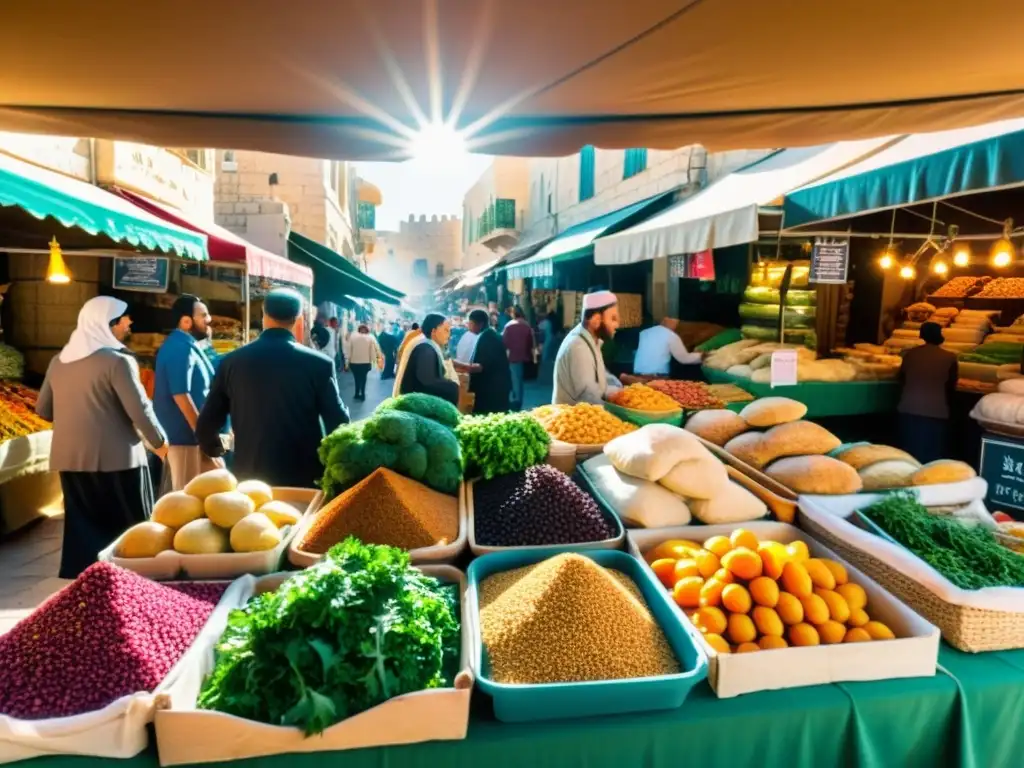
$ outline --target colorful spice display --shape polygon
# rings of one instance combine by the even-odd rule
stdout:
[[[15,382],[0,381],[0,442],[52,429],[51,424],[38,416],[35,412],[38,392]]]
[[[333,500],[321,510],[307,531],[301,545],[302,550],[320,555],[351,535],[369,544],[393,546],[408,550],[452,543],[459,537],[458,501],[454,497],[438,492],[388,469],[381,468]]]
[[[645,384],[635,383],[608,395],[607,400],[616,405],[635,410],[655,412],[678,411],[680,406],[672,397]]]
[[[649,383],[651,388],[670,397],[676,405],[688,410],[719,409],[724,407],[723,400],[714,395],[706,383],[689,381],[673,380],[656,380]]]
[[[611,414],[601,406],[582,403],[573,406],[549,405],[539,407],[532,412],[551,437],[564,442],[580,445],[592,445],[603,444],[623,434],[634,431],[638,427],[627,423]]]
[[[125,695],[154,690],[188,649],[208,619],[214,607],[212,586],[198,585],[167,587],[108,563],[94,563],[71,584],[42,605],[0,639],[0,714],[23,719],[66,717],[101,709]]]
[[[491,679],[505,684],[533,684],[637,678],[679,673],[679,664],[663,633],[634,584],[625,575],[606,569],[584,556],[570,553],[557,555],[538,564],[492,575],[481,582],[480,608],[481,634],[488,653]]]

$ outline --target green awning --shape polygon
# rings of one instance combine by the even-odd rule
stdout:
[[[302,235],[293,232],[288,236],[288,259],[309,267],[313,270],[314,276],[313,294],[315,303],[326,301],[342,304],[343,297],[374,299],[386,304],[397,305],[401,304],[401,297],[382,290],[383,286],[362,273],[349,263],[350,270],[343,269],[342,264],[349,264],[340,254]]]
[[[884,149],[817,182],[787,193],[784,203],[784,227],[788,229],[811,223],[845,218],[953,197],[969,193],[1024,185],[1024,120],[1014,119],[970,128],[906,136]]]
[[[506,269],[506,278],[511,279],[553,276],[554,263],[593,256],[594,249],[593,244],[596,239],[635,224],[647,217],[665,208],[675,196],[675,189],[641,201],[604,215],[570,227],[551,240],[532,256],[520,262],[510,265]]]
[[[91,184],[0,154],[0,206],[21,208],[39,221],[51,217],[66,228],[77,228],[93,236],[102,235],[115,241],[152,252],[158,251],[197,261],[208,260],[206,236],[159,219],[125,200]]]
[[[330,265],[382,293],[400,300],[405,297],[404,293],[376,280],[360,270],[342,255],[323,245],[297,232],[292,232],[289,236],[289,242],[293,243],[309,252],[314,254]],[[365,298],[378,298],[375,296],[366,296]]]

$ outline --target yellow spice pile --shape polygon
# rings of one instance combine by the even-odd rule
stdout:
[[[577,445],[592,445],[603,444],[619,436],[637,430],[636,426],[627,423],[611,414],[601,406],[583,403],[572,406],[560,405],[547,405],[533,410],[533,414],[553,439]]]
[[[493,575],[481,583],[481,634],[490,660],[492,680],[505,684],[534,684],[639,678],[677,673],[681,670],[672,650],[634,584],[622,574],[604,568],[583,555],[566,552],[534,565]]]

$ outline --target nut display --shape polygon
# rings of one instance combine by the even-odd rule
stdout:
[[[963,298],[969,295],[978,286],[981,281],[988,281],[992,278],[981,278],[966,276],[959,276],[951,279],[932,294],[933,297],[950,298]]]
[[[552,438],[568,443],[580,445],[592,445],[603,444],[619,436],[637,430],[636,426],[625,422],[611,414],[602,407],[597,405],[581,403],[572,406],[562,405],[547,405],[539,407],[532,412]]]
[[[723,401],[712,393],[708,385],[702,382],[671,380],[655,380],[650,383],[650,387],[669,396],[682,407],[689,410],[718,409],[725,407]]]
[[[1024,298],[1024,278],[1008,277],[1001,277],[992,280],[985,285],[980,292],[976,294],[976,298]]]
[[[608,395],[607,400],[612,403],[621,407],[636,410],[654,412],[677,411],[681,408],[679,403],[672,397],[645,384],[635,383]]]

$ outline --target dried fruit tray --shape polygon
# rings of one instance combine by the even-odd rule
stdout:
[[[473,639],[466,576],[453,566],[425,565],[420,570],[445,582],[459,585],[462,633],[460,668],[451,688],[439,688],[402,695],[329,727],[319,736],[309,739],[300,728],[260,723],[220,712],[195,709],[195,703],[205,677],[214,666],[213,646],[205,647],[169,690],[171,705],[156,713],[155,728],[161,766],[247,759],[279,754],[333,751],[444,740],[465,739],[468,729],[470,702],[474,679],[470,666]],[[291,574],[277,573],[252,581],[252,588],[236,604],[239,608],[253,595],[277,589]],[[212,629],[219,638],[225,628],[227,617],[223,616]]]
[[[149,741],[147,725],[153,721],[156,711],[170,705],[169,691],[204,654],[211,653],[222,632],[229,614],[251,590],[252,578],[237,579],[228,587],[205,625],[190,647],[172,668],[166,677],[152,693],[142,692],[118,699],[103,709],[70,717],[39,720],[21,720],[0,715],[0,764],[36,757],[63,755],[74,755],[128,759],[145,750]]]
[[[425,547],[410,550],[411,562],[418,565],[437,564],[453,564],[465,549],[467,541],[468,522],[466,498],[466,483],[461,483],[458,491],[459,529],[458,537],[450,544]],[[308,567],[323,558],[323,554],[314,553],[301,549],[306,532],[315,520],[315,514],[309,516],[300,523],[297,534],[293,537],[291,545],[288,550],[288,560],[292,565],[302,568]]]
[[[841,682],[934,676],[937,667],[940,634],[937,628],[915,613],[868,576],[796,527],[778,522],[748,522],[743,524],[680,527],[629,531],[629,549],[653,579],[654,573],[643,559],[643,553],[668,539],[683,539],[701,542],[718,535],[728,536],[738,528],[750,530],[762,541],[775,541],[786,544],[799,540],[806,544],[812,556],[832,559],[844,565],[852,582],[861,586],[867,594],[869,614],[890,627],[897,636],[896,640],[786,648],[749,653],[719,654],[701,638],[700,643],[710,660],[709,682],[718,697],[725,698],[752,692]],[[682,609],[672,602],[678,620],[692,626]]]
[[[492,697],[496,719],[506,722],[523,722],[619,714],[633,712],[674,709],[681,706],[692,689],[707,676],[707,657],[700,648],[696,630],[677,619],[674,605],[662,586],[637,559],[623,552],[603,550],[586,552],[570,546],[544,551],[512,551],[486,555],[472,562],[468,571],[469,587],[467,598],[470,610],[470,625],[473,633],[471,665],[480,689]],[[479,612],[479,584],[490,575],[537,563],[557,554],[571,551],[579,552],[602,566],[619,571],[632,579],[644,598],[684,670],[680,673],[647,678],[570,683],[519,685],[499,683],[490,679],[487,655],[480,633]]]
[[[262,575],[275,572],[280,569],[285,552],[305,519],[311,518],[322,502],[322,493],[315,489],[277,487],[273,489],[274,499],[288,502],[303,514],[303,518],[298,525],[286,528],[281,541],[274,549],[261,552],[200,555],[183,554],[173,551],[165,551],[152,558],[122,558],[114,555],[120,544],[120,538],[99,553],[99,559],[107,561],[155,580],[171,580],[181,577],[204,580],[233,578],[246,574]]]
[[[615,536],[604,540],[566,545],[552,544],[548,545],[506,546],[485,545],[477,543],[475,536],[474,509],[474,486],[477,480],[468,483],[465,496],[466,500],[469,548],[474,556],[515,551],[540,552],[569,547],[575,550],[622,550],[625,540],[625,529],[621,520],[615,512],[592,493],[588,483],[584,490],[595,498],[602,513],[606,519],[613,523],[617,532]]]

